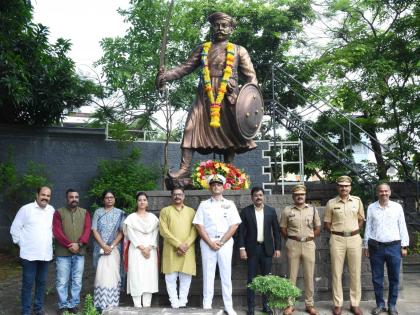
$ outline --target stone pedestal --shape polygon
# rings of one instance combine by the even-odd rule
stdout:
[[[316,255],[315,282],[315,301],[331,301],[331,267],[328,240],[329,242],[329,233],[322,232],[320,237],[316,239],[317,250]],[[233,300],[235,306],[238,305],[246,306],[246,290],[247,264],[239,259],[239,250],[235,246],[232,262]],[[200,307],[202,303],[202,275],[201,258],[198,240],[196,242],[197,264],[197,276],[193,278],[191,286],[188,305],[194,307]],[[151,211],[158,215],[160,209],[170,204],[171,200],[170,191],[152,191],[148,192],[149,198],[149,207]],[[362,300],[370,300],[374,298],[369,261],[363,256],[362,265]],[[250,191],[226,191],[224,194],[225,197],[234,201],[239,210],[251,203],[250,195]],[[266,204],[273,206],[276,209],[279,216],[284,207],[292,202],[291,195],[266,195]],[[210,197],[209,191],[185,191],[186,197],[185,204],[196,209],[201,201]],[[288,268],[284,243],[284,239],[282,242],[282,253],[281,258],[274,260],[272,272],[273,274],[286,277]],[[160,274],[159,293],[154,295],[153,300],[153,305],[165,306],[169,306],[169,301],[166,291],[166,287],[163,274]],[[217,273],[215,283],[215,294],[213,302],[213,306],[223,306],[220,279]],[[344,267],[343,279],[344,299],[349,301],[349,291],[348,293],[349,280],[347,267]],[[297,286],[303,290],[303,278],[301,270],[298,277]],[[324,209],[320,208],[319,210],[322,223]],[[260,303],[260,299],[257,296],[256,303]]]

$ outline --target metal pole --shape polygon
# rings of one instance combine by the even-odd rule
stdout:
[[[284,171],[283,154],[283,142],[281,142],[280,145],[281,162],[281,170],[282,186],[282,195],[284,195]]]
[[[303,143],[300,139],[299,144],[299,156],[300,166],[301,182],[304,183],[304,162],[303,147]]]
[[[277,121],[275,115],[275,108],[274,110],[275,102],[274,103],[275,99],[274,72],[274,68],[272,64],[271,68],[272,80],[272,99],[273,101],[271,103],[273,107],[272,108],[272,124],[273,128],[274,146],[274,178],[274,186],[276,190],[278,186],[278,181],[277,176],[278,178],[277,169],[277,136],[276,132],[277,126]]]

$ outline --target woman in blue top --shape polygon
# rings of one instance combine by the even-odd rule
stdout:
[[[121,226],[125,216],[123,211],[114,207],[115,203],[115,194],[109,190],[105,190],[102,195],[104,207],[96,210],[93,217],[92,224],[92,230],[94,238],[93,264],[96,269],[96,273],[94,287],[94,304],[97,309],[102,310],[112,306],[118,306],[119,302],[120,289],[121,285],[120,267],[121,255],[121,240],[123,236]]]

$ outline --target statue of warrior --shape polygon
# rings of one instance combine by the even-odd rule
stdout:
[[[252,139],[247,139],[242,136],[236,120],[236,101],[239,93],[238,76],[244,79],[244,83],[253,83],[257,85],[256,73],[247,51],[244,47],[229,42],[229,38],[237,24],[231,16],[221,12],[216,12],[207,17],[211,25],[211,41],[198,46],[192,53],[186,62],[170,70],[160,69],[157,76],[157,86],[162,88],[166,81],[178,79],[193,72],[198,66],[202,68],[202,76],[197,91],[196,97],[190,109],[186,122],[181,146],[182,152],[182,157],[179,170],[169,173],[170,178],[175,179],[189,178],[192,159],[194,151],[204,154],[215,153],[224,155],[224,162],[231,163],[236,153],[243,153],[253,149],[257,146]]]

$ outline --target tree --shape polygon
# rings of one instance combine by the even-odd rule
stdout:
[[[58,123],[66,111],[70,111],[88,103],[93,93],[99,93],[98,87],[90,81],[80,78],[75,72],[74,63],[67,55],[71,45],[69,41],[60,38],[52,45],[48,43],[48,30],[44,25],[32,23],[32,7],[30,1],[20,0],[13,1],[1,1],[0,6],[0,109],[2,113],[0,117],[0,123],[34,125],[40,125],[45,126]]]
[[[376,158],[377,166],[377,175],[379,179],[387,179],[388,159],[408,162],[418,155],[420,145],[419,77],[420,71],[419,55],[420,49],[418,27],[420,20],[420,6],[418,1],[412,0],[401,1],[397,0],[384,1],[370,0],[328,0],[326,13],[330,22],[327,30],[332,39],[321,57],[317,60],[318,72],[318,79],[329,93],[331,104],[345,113],[356,116],[355,120],[368,132],[370,144]],[[378,134],[385,131],[392,133],[386,144],[391,149],[385,151],[379,144]],[[325,121],[326,117],[333,117],[333,112],[323,114],[324,124],[318,124],[318,129],[325,133],[331,131]],[[400,164],[400,175],[407,177],[412,176],[406,162]],[[335,137],[341,137],[338,132]]]

